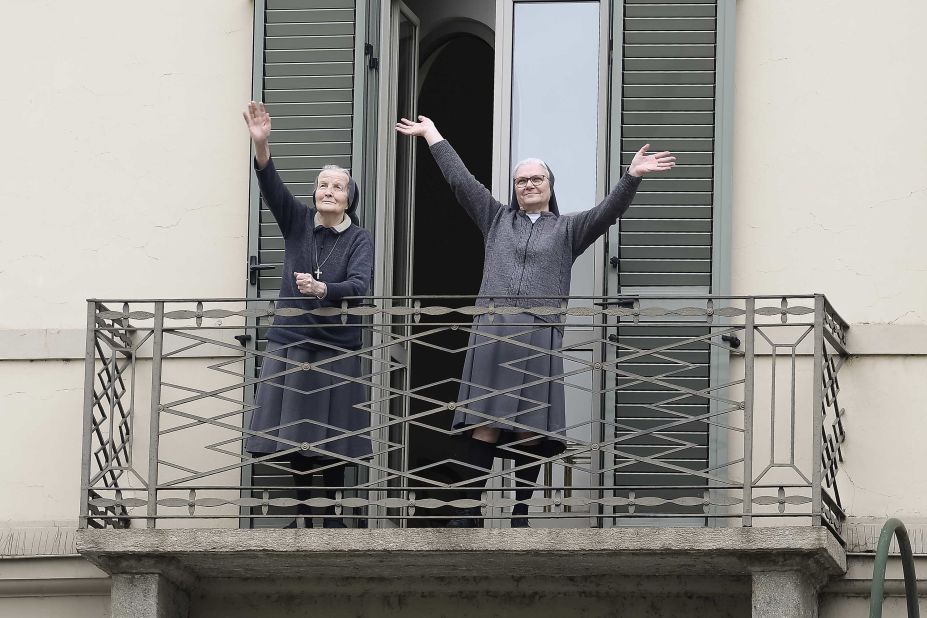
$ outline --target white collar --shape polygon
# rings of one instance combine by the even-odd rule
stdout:
[[[338,224],[330,228],[337,233],[342,233],[348,229],[352,223],[350,217],[345,214],[342,221]],[[321,226],[324,227],[319,214],[316,210],[314,217],[314,223],[316,228]]]

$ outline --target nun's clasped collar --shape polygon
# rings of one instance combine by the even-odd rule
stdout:
[[[346,214],[341,222],[329,229],[340,234],[347,230],[352,224],[351,218]],[[323,227],[320,215],[317,211],[314,216],[314,230],[318,230]]]

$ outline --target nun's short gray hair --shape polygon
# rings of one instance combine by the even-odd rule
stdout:
[[[547,172],[548,176],[550,176],[550,170],[547,164],[543,160],[536,158],[527,158],[518,162],[513,168],[512,173],[512,177],[514,178],[518,169],[522,166],[528,164],[538,164],[544,167]]]

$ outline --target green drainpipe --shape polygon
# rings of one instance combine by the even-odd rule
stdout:
[[[914,559],[908,534],[904,525],[900,520],[891,517],[883,526],[880,537],[874,563],[870,601],[870,618],[881,618],[884,593],[885,574],[890,544],[893,534],[897,539],[901,554],[905,584],[905,592],[908,618],[920,618],[919,610]]]

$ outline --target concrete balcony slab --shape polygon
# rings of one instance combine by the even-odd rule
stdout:
[[[708,618],[733,618],[751,613],[754,618],[805,618],[817,614],[817,591],[826,581],[846,571],[846,553],[827,529],[808,527],[726,528],[497,529],[255,530],[203,529],[100,529],[80,531],[76,544],[81,555],[113,575],[113,616],[195,618],[208,615],[251,616],[272,610],[274,616],[300,616],[310,609],[328,616],[535,616],[547,611],[559,615],[673,616],[698,615]]]
[[[207,578],[287,577],[298,571],[302,577],[327,576],[336,571],[354,577],[397,578],[480,574],[487,577],[544,571],[547,577],[589,575],[688,575],[711,574],[747,575],[758,570],[796,570],[819,574],[826,579],[846,571],[846,552],[826,529],[810,527],[757,528],[634,528],[598,529],[456,530],[440,529],[381,529],[377,530],[273,529],[256,530],[194,529],[82,530],[76,539],[79,553],[109,573],[175,573],[184,577]]]

